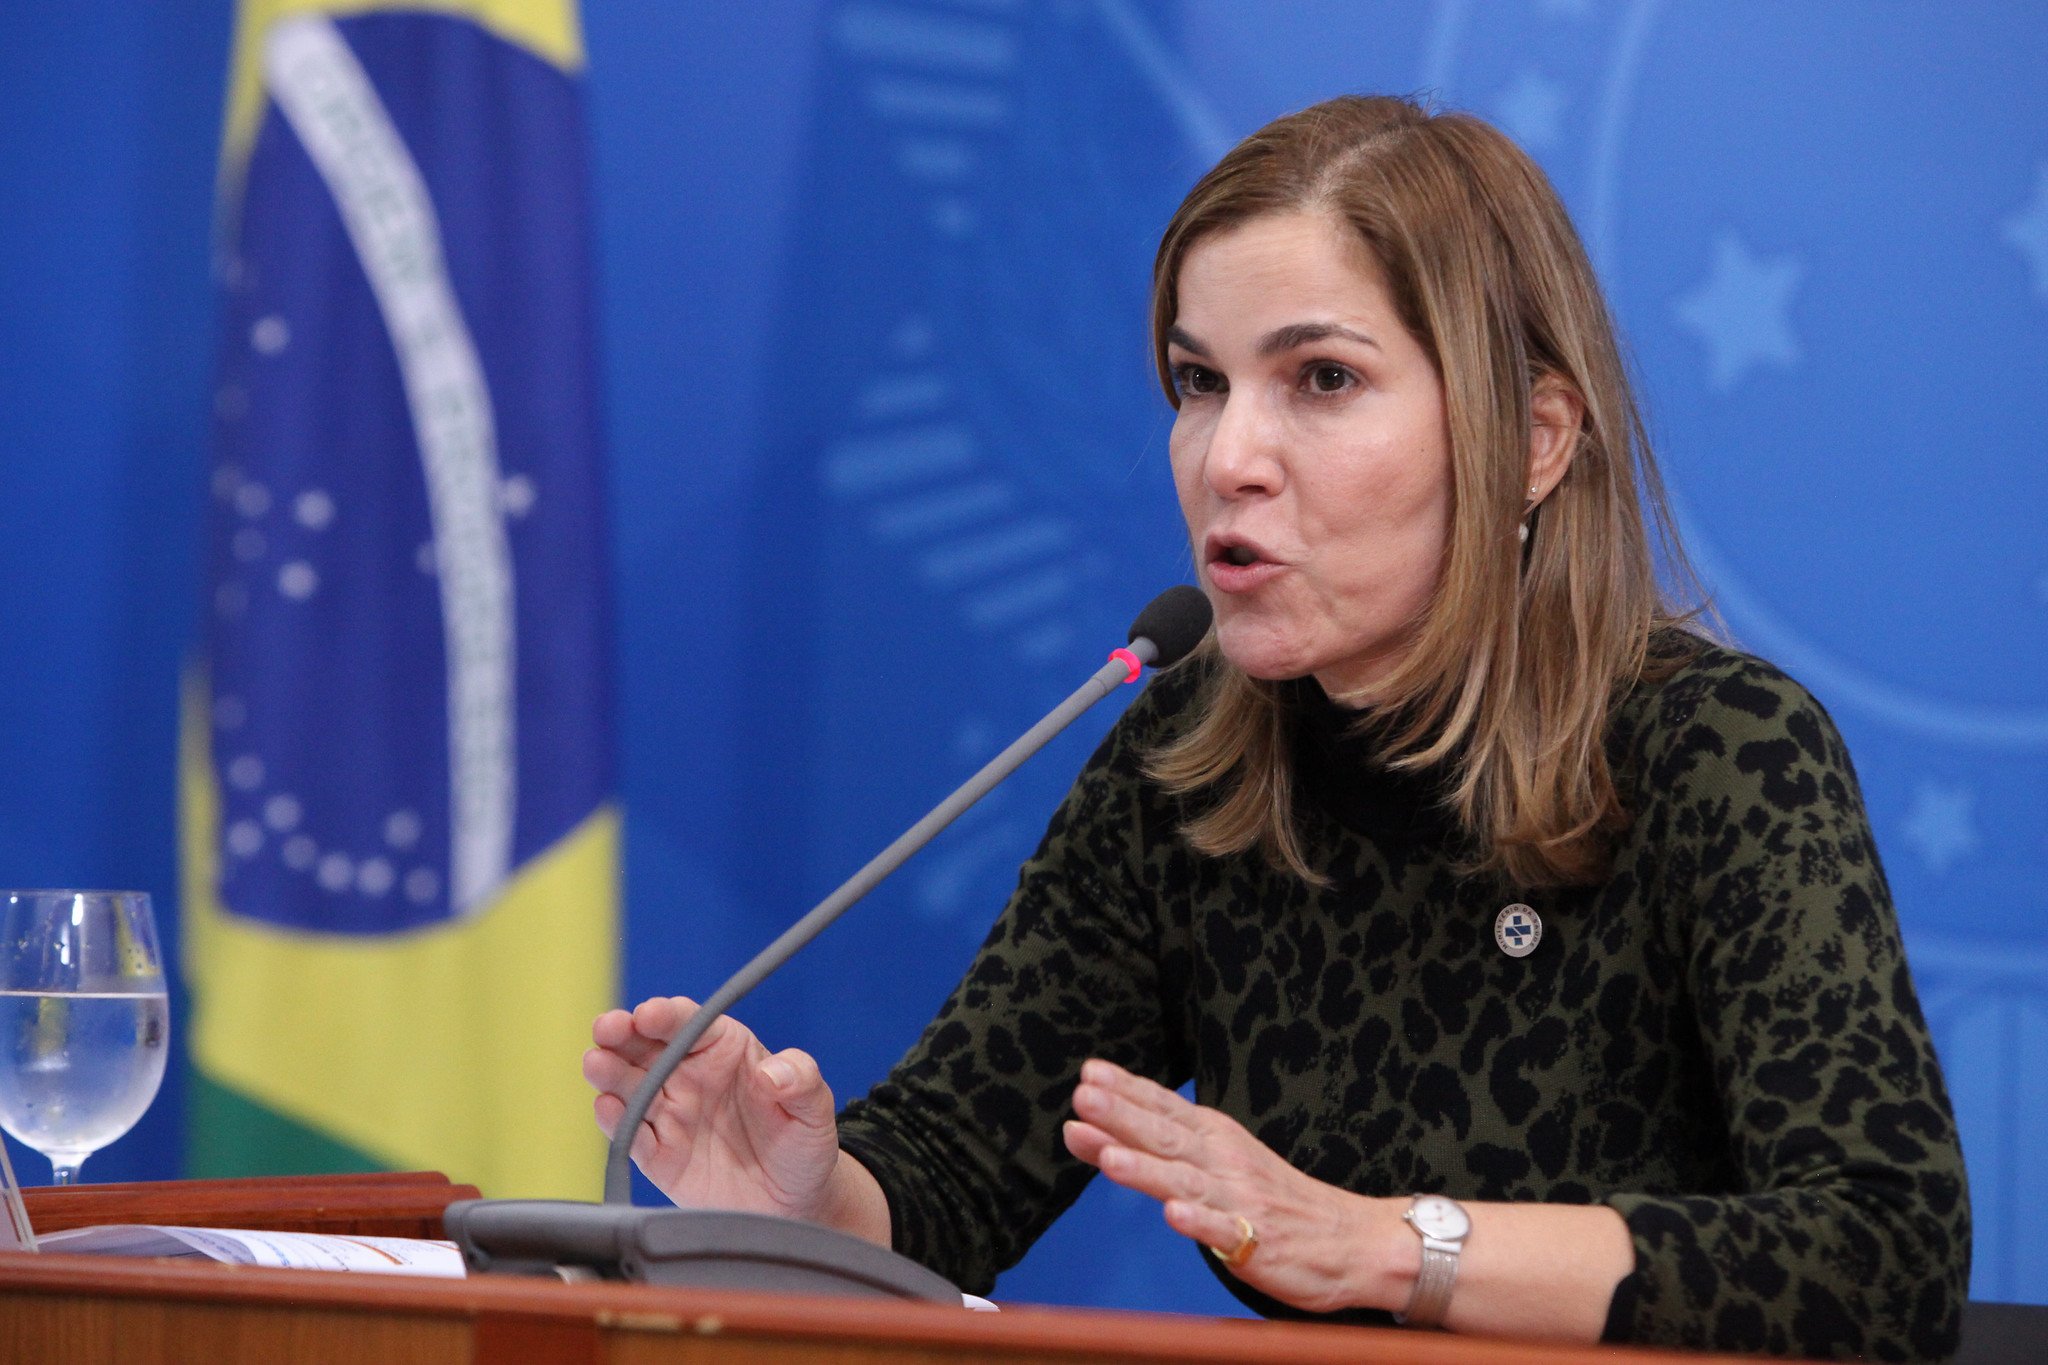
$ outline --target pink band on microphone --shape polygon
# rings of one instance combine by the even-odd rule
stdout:
[[[1142,675],[1142,664],[1128,648],[1119,648],[1110,652],[1108,658],[1123,662],[1129,671],[1124,681],[1126,684],[1134,682]]]

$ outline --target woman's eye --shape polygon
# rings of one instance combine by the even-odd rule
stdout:
[[[1314,392],[1326,394],[1341,392],[1352,384],[1352,374],[1344,367],[1333,364],[1318,364],[1311,367],[1308,373],[1308,384]]]
[[[1177,387],[1183,395],[1207,395],[1220,392],[1223,386],[1221,374],[1202,366],[1189,364],[1176,367],[1175,374]]]

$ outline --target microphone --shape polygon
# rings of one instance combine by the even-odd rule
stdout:
[[[651,1064],[616,1125],[607,1158],[604,1206],[540,1200],[461,1201],[448,1207],[445,1226],[473,1269],[552,1270],[560,1261],[594,1264],[659,1283],[735,1284],[730,1269],[706,1270],[720,1259],[703,1235],[677,1236],[686,1219],[694,1235],[715,1223],[734,1235],[734,1252],[765,1265],[764,1245],[780,1245],[804,1267],[797,1279],[775,1274],[751,1281],[757,1288],[799,1283],[809,1292],[834,1292],[825,1286],[836,1273],[845,1281],[839,1292],[921,1298],[946,1297],[931,1288],[932,1273],[900,1257],[899,1282],[891,1282],[869,1244],[805,1224],[750,1214],[630,1208],[631,1144],[662,1086],[711,1024],[1085,711],[1121,684],[1136,681],[1145,666],[1166,667],[1178,662],[1200,643],[1211,625],[1212,607],[1200,589],[1178,584],[1153,599],[1133,622],[1126,641],[1092,677],[733,975],[711,995]],[[831,1264],[831,1240],[838,1240],[841,1258],[863,1265],[857,1277]],[[698,1264],[685,1268],[676,1247],[688,1242]],[[805,1231],[782,1234],[776,1225]]]
[[[1130,628],[1127,639],[1134,653],[1141,653],[1144,643],[1153,646],[1145,661],[1161,669],[1177,663],[1195,648],[1206,635],[1213,617],[1213,610],[1206,596],[1195,586],[1180,584],[1165,590],[1143,609]]]

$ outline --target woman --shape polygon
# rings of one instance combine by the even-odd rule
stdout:
[[[1768,665],[1695,637],[1659,602],[1641,499],[1665,522],[1661,493],[1593,273],[1554,193],[1530,160],[1484,123],[1387,99],[1345,98],[1275,122],[1236,148],[1194,188],[1166,230],[1155,269],[1154,343],[1171,403],[1174,480],[1217,625],[1203,649],[1134,702],[1080,776],[967,977],[892,1076],[838,1117],[814,1063],[724,1020],[676,1077],[633,1153],[677,1202],[788,1213],[894,1245],[971,1289],[986,1289],[1097,1172],[1150,1196],[1254,1308],[1572,1341],[1627,1340],[1805,1355],[1939,1356],[1953,1349],[1968,1270],[1968,1207],[1958,1143],[1846,752],[1819,704]],[[608,1131],[645,1062],[693,1007],[658,999],[599,1019],[585,1067]]]

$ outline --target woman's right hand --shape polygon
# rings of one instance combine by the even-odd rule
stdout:
[[[633,1140],[631,1153],[640,1170],[678,1206],[744,1210],[831,1224],[840,1223],[849,1164],[865,1175],[850,1158],[843,1158],[837,1142],[834,1099],[813,1058],[796,1048],[771,1054],[743,1024],[721,1016],[667,1080]],[[630,1011],[614,1010],[598,1017],[593,1026],[594,1046],[583,1057],[583,1075],[597,1090],[595,1113],[599,1127],[610,1137],[647,1068],[699,1007],[684,997],[656,997]]]

